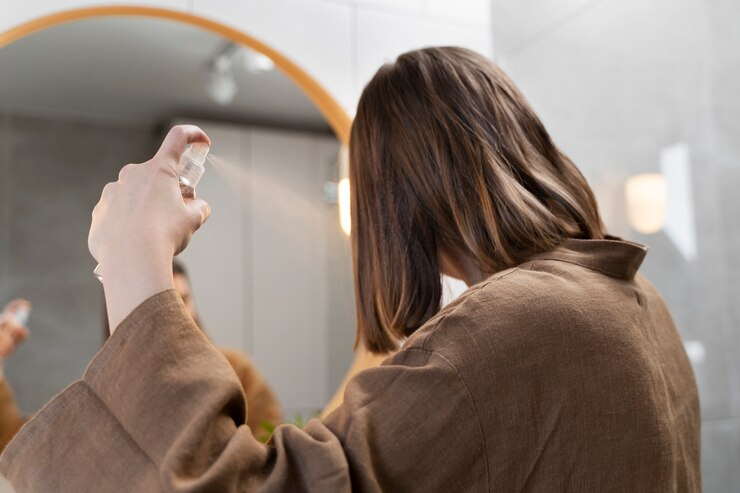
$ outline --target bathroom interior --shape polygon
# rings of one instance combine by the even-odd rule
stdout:
[[[459,9],[435,0],[290,0],[297,14],[267,14],[267,2],[252,2],[255,16],[285,26],[263,44],[268,28],[215,29],[209,20],[251,14],[227,0],[212,13],[204,2],[181,2],[189,20],[151,11],[144,15],[102,13],[36,26],[21,36],[12,31],[26,21],[0,25],[10,35],[0,41],[0,306],[16,297],[33,302],[28,322],[31,337],[1,364],[21,411],[30,416],[80,375],[104,341],[105,300],[86,241],[91,212],[105,184],[116,180],[122,164],[147,161],[170,126],[184,122],[197,124],[211,137],[213,157],[196,191],[211,204],[213,214],[178,258],[187,269],[202,326],[215,344],[248,354],[277,395],[286,422],[300,423],[323,412],[355,361],[355,309],[350,238],[347,133],[357,95],[377,67],[407,49],[434,44],[466,45],[495,59],[522,89],[559,145],[581,169],[593,187],[610,233],[650,247],[641,271],[659,288],[672,312],[696,376],[702,411],[702,480],[705,493],[740,492],[740,193],[740,4],[731,0],[640,1],[588,0],[568,2],[472,0]],[[459,282],[445,278],[444,302],[451,301],[466,288]],[[341,64],[317,46],[347,50]],[[323,42],[298,49],[300,38],[314,36]],[[28,12],[27,20],[61,10]],[[301,15],[310,20],[296,30]]]

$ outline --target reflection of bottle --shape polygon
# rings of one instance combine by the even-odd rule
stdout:
[[[178,168],[181,193],[184,198],[195,198],[195,188],[200,180],[205,170],[204,165],[205,161],[210,149],[208,145],[203,143],[195,143],[188,146],[181,157]],[[98,265],[93,272],[96,278],[101,282],[103,282],[102,276],[100,270],[100,265]]]
[[[12,322],[17,325],[26,326],[30,315],[30,309],[24,306],[20,306],[13,311],[9,311],[7,310],[1,313],[0,314],[0,321],[8,320]]]
[[[16,323],[21,326],[25,326],[27,324],[30,314],[30,310],[25,307],[19,307],[10,315],[14,318]]]

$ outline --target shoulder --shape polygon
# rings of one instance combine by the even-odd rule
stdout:
[[[494,329],[500,331],[517,331],[522,325],[536,320],[541,317],[547,317],[567,306],[569,299],[577,297],[572,286],[566,286],[560,279],[545,272],[532,269],[532,262],[503,271],[470,288],[421,327],[407,342],[405,347],[420,347],[426,349],[434,349],[449,336],[455,337],[454,331],[458,328],[469,331],[478,328]]]
[[[440,353],[459,368],[478,365],[481,359],[492,363],[497,360],[509,360],[514,355],[551,354],[559,351],[571,354],[592,350],[594,346],[613,347],[613,338],[623,336],[623,332],[602,330],[606,326],[615,323],[619,315],[613,313],[616,306],[613,302],[618,296],[615,289],[591,274],[586,269],[566,264],[554,267],[537,261],[504,271],[469,289],[418,330],[406,343],[404,347],[416,347]]]

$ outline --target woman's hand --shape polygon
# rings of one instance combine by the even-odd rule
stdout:
[[[185,248],[193,234],[208,217],[211,208],[201,199],[183,199],[178,182],[178,162],[188,144],[198,142],[211,143],[205,133],[196,126],[178,126],[171,129],[154,158],[144,164],[129,164],[122,169],[117,182],[107,184],[93,212],[88,244],[91,254],[99,263],[104,282],[106,300],[111,331],[139,304],[158,292],[173,288],[171,263],[174,256]]]
[[[31,308],[31,303],[23,299],[14,299],[6,304],[3,310],[0,314],[0,363],[14,352],[16,348],[26,340],[29,335],[29,330],[16,318],[15,314],[19,311],[24,311],[29,312]],[[0,376],[2,376],[2,366],[0,366]]]

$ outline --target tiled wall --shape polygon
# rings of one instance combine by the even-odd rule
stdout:
[[[497,59],[526,94],[560,146],[581,167],[596,190],[608,227],[615,233],[643,243],[651,247],[642,271],[655,283],[668,302],[684,340],[698,341],[705,348],[705,357],[694,362],[702,402],[703,424],[703,480],[706,493],[740,492],[740,260],[740,193],[740,49],[740,2],[733,0],[576,0],[564,2],[492,0],[492,25]],[[678,143],[688,144],[697,257],[687,260],[665,231],[643,236],[632,229],[625,214],[624,181],[633,174],[659,172],[661,150]]]
[[[34,412],[49,398],[81,375],[89,361],[102,344],[104,312],[102,285],[91,275],[95,264],[89,253],[86,242],[91,212],[105,183],[115,180],[122,164],[147,160],[157,148],[156,135],[153,131],[96,123],[92,124],[14,116],[0,114],[0,280],[0,304],[16,296],[30,299],[34,305],[29,324],[32,329],[31,336],[5,364],[7,377],[14,389],[20,407],[24,413]]]

